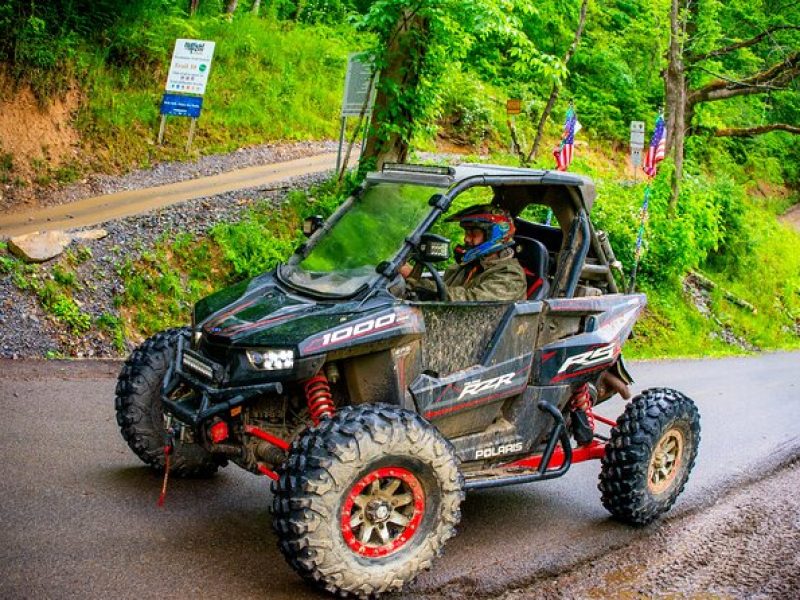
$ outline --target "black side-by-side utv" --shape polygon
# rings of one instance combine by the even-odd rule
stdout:
[[[307,580],[331,592],[364,597],[397,590],[430,565],[458,524],[464,490],[530,482],[563,476],[574,462],[601,459],[600,489],[604,506],[619,520],[646,525],[670,508],[684,486],[694,463],[700,437],[698,412],[689,397],[668,388],[649,389],[632,399],[615,423],[594,413],[594,407],[617,393],[629,400],[629,379],[620,352],[646,302],[643,294],[619,294],[613,271],[618,266],[604,233],[595,231],[589,217],[595,194],[590,180],[573,174],[473,164],[448,168],[390,164],[367,180],[327,221],[307,219],[310,237],[283,266],[205,298],[195,306],[192,326],[158,333],[132,352],[118,379],[116,417],[129,447],[149,466],[175,475],[204,476],[231,461],[247,470],[273,479],[273,515],[279,546],[290,565]],[[515,252],[528,277],[528,299],[516,302],[451,302],[436,266],[451,257],[442,216],[478,202],[492,202],[515,216]],[[398,269],[409,260],[421,265],[437,287],[431,300],[408,291]],[[538,206],[550,208],[559,226],[551,227],[525,218]],[[598,420],[612,427],[608,436],[594,430]]]

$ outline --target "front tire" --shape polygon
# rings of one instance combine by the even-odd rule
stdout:
[[[179,336],[185,336],[188,340],[189,328],[174,328],[159,333],[146,340],[128,358],[118,378],[115,404],[117,421],[123,437],[136,455],[146,464],[158,471],[163,472],[165,463],[164,447],[166,430],[162,405],[160,397],[162,383],[169,366],[174,359]],[[223,463],[199,445],[175,440],[173,453],[170,462],[170,474],[188,477],[208,477],[215,473]]]
[[[613,429],[601,467],[599,488],[602,493],[602,503],[609,512],[620,520],[635,525],[646,525],[668,510],[683,490],[696,458],[700,437],[699,414],[693,401],[679,392],[668,388],[647,389],[631,401]]]
[[[274,484],[273,523],[279,539],[279,548],[290,565],[307,581],[334,594],[345,596],[371,597],[384,592],[398,591],[424,569],[430,568],[433,559],[441,553],[444,543],[453,536],[460,517],[463,480],[453,448],[434,427],[412,412],[386,405],[362,405],[342,409],[334,416],[296,438]]]

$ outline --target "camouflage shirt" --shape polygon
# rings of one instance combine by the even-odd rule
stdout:
[[[444,281],[449,301],[516,301],[525,299],[527,288],[526,278],[523,269],[509,248],[485,257],[479,261],[463,265],[453,265],[447,268],[444,274]],[[408,278],[407,283],[413,288],[423,288],[434,292],[436,288],[434,281]]]

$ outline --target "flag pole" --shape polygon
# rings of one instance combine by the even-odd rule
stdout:
[[[631,273],[627,293],[631,294],[634,292],[637,273],[642,251],[643,240],[648,213],[650,194],[650,183],[648,182],[645,188],[644,199],[640,212],[640,223],[635,247],[634,264]]]
[[[642,253],[643,241],[648,214],[649,204],[651,193],[651,184],[656,174],[658,162],[664,159],[666,131],[662,109],[656,120],[656,124],[644,162],[643,169],[648,177],[644,193],[644,198],[640,213],[640,220],[635,249],[634,262],[627,291],[629,295],[634,292],[636,277]]]

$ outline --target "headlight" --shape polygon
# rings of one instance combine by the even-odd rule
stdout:
[[[246,350],[248,360],[253,367],[260,370],[284,370],[293,368],[294,356],[293,350],[265,349],[260,349],[256,350]]]

